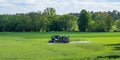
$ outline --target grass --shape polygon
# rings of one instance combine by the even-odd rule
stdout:
[[[106,57],[104,58],[96,58],[99,56],[103,56],[120,55],[120,50],[113,50],[114,48],[114,46],[105,46],[108,44],[120,44],[120,32],[100,32],[95,33],[97,32],[0,32],[0,60],[96,60],[117,60],[117,59],[119,60],[120,58],[112,58],[110,59]],[[86,43],[72,44],[49,44],[47,43],[51,36],[55,34],[64,35],[65,35],[69,36],[72,41],[77,40],[75,39],[84,40],[82,39],[90,41],[90,43]]]

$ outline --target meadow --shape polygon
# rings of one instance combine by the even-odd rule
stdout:
[[[0,32],[0,60],[120,60],[120,32]],[[62,35],[69,36],[71,42],[76,42],[84,40],[90,42],[84,43],[53,43],[48,43],[48,39],[49,41],[52,35]]]

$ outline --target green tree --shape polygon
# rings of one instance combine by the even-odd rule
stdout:
[[[20,32],[26,31],[30,31],[30,22],[31,20],[29,16],[22,14],[20,14],[16,16],[17,27],[14,29],[17,31],[22,31]]]
[[[117,29],[120,31],[120,20],[118,20],[116,24]]]
[[[68,14],[66,15],[61,16],[60,21],[61,27],[63,30],[64,31],[77,31],[78,30],[77,25],[77,18],[75,16]]]
[[[83,32],[88,31],[88,28],[92,22],[91,16],[90,15],[86,10],[82,10],[79,16],[78,23],[78,25],[79,31]]]
[[[54,8],[50,7],[49,7],[45,9],[43,13],[43,14],[52,15],[56,15],[56,10]]]
[[[99,32],[109,31],[111,29],[113,21],[112,22],[112,18],[107,14],[109,13],[103,12],[96,12],[92,15],[93,21],[94,19],[94,24],[93,25],[94,29],[92,30]]]
[[[42,14],[42,17],[43,23],[40,24],[46,24],[41,26],[45,27],[44,28],[44,30],[49,31],[50,31],[51,28],[50,27],[53,21],[56,17],[56,10],[54,8],[48,7],[50,8],[46,8]]]
[[[106,31],[110,31],[108,30],[112,29],[112,27],[114,23],[113,19],[111,18],[113,17],[107,16],[105,20],[106,27]]]
[[[96,21],[95,21],[93,26],[94,28],[94,32],[105,32],[106,27],[104,21],[102,20],[98,20]]]
[[[74,16],[69,14],[65,14],[67,15],[57,16],[56,17],[51,24],[50,29],[52,31],[77,31],[78,30],[77,25],[77,18]]]
[[[25,15],[28,15],[30,18],[31,20],[30,23],[29,27],[30,25],[30,31],[38,31],[39,27],[36,26],[37,23],[36,22],[39,17],[40,17],[41,13],[40,14],[36,12],[31,12]]]
[[[50,24],[49,29],[50,27],[50,31],[62,31],[60,18],[62,16],[59,15],[55,15],[57,16],[52,16],[54,17],[51,23]]]

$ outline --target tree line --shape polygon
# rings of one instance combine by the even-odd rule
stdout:
[[[114,12],[89,12],[85,10],[83,10],[79,13],[73,13],[61,15],[56,14],[56,10],[54,8],[50,7],[48,8],[47,8],[42,12],[40,11],[27,13],[21,14],[23,13],[19,14],[1,14],[0,17],[0,32],[41,32],[58,31],[73,31],[90,32],[106,32],[112,30],[116,30],[120,29],[119,18],[120,20],[120,14],[119,12],[115,10]],[[117,27],[113,29],[114,26]]]

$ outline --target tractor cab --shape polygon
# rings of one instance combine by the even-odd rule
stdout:
[[[53,35],[51,38],[51,40],[49,40],[49,43],[69,43],[69,38],[66,36]]]

